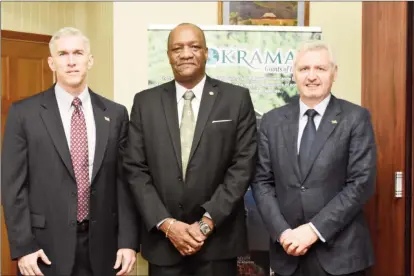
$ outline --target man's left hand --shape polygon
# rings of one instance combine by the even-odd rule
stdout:
[[[200,230],[200,226],[198,222],[196,222],[192,224],[187,228],[187,232],[196,240],[200,242],[204,242],[207,238],[209,236],[204,235]],[[203,216],[201,220],[209,225],[209,226],[212,232],[214,228],[214,224],[213,221],[209,218],[205,216]]]
[[[136,254],[135,250],[124,248],[117,250],[117,257],[114,269],[119,269],[122,263],[122,269],[115,275],[125,275],[129,274],[132,270],[136,260]]]
[[[199,242],[202,242],[206,240],[207,239],[207,235],[206,237],[200,230],[200,227],[198,222],[196,222],[192,224],[186,229],[188,233],[191,236],[196,240]]]

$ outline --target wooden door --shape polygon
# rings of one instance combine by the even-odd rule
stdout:
[[[14,102],[35,94],[50,87],[53,83],[53,75],[48,66],[47,59],[49,52],[48,43],[51,37],[46,35],[38,35],[1,30],[1,64],[2,72],[1,119],[1,133],[3,133],[9,107]],[[1,230],[1,275],[16,275],[16,262],[11,261],[6,229],[2,209]]]
[[[411,275],[406,261],[410,259],[409,246],[410,225],[405,222],[410,208],[405,204],[410,202],[411,193],[405,189],[405,182],[410,182],[410,169],[406,162],[412,153],[407,151],[407,137],[412,128],[407,122],[407,65],[411,66],[407,60],[407,2],[363,2],[362,10],[362,105],[368,108],[371,112],[378,149],[376,192],[366,208],[371,234],[375,248],[375,256],[376,262],[371,271],[372,276],[394,276]],[[395,196],[395,172],[402,172],[403,176],[402,182],[403,189],[401,198]]]

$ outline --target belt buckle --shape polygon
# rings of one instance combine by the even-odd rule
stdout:
[[[86,220],[85,220],[81,222],[78,222],[77,227],[77,232],[86,232],[89,228],[89,222]]]

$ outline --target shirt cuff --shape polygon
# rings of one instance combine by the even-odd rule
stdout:
[[[278,238],[277,237],[277,242],[280,243],[280,239],[285,232],[289,230],[291,230],[291,228],[287,228],[289,229],[284,230]]]
[[[314,223],[310,222],[309,223],[310,226],[317,235],[319,239],[323,242],[327,242],[326,241],[320,233],[313,224]]]
[[[206,212],[202,215],[205,217],[209,218],[211,221],[212,219],[211,215],[207,212]]]
[[[164,219],[158,223],[156,227],[157,227],[158,230],[160,227],[168,218],[167,218],[165,219]]]

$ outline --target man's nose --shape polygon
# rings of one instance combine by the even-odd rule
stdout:
[[[75,59],[73,54],[69,54],[68,57],[68,65],[71,66],[75,65]]]
[[[191,47],[184,47],[182,51],[180,56],[182,57],[180,58],[190,58],[194,55],[193,54]]]
[[[309,80],[315,80],[317,78],[317,74],[315,70],[316,69],[313,69],[309,70],[308,76],[307,76]]]

